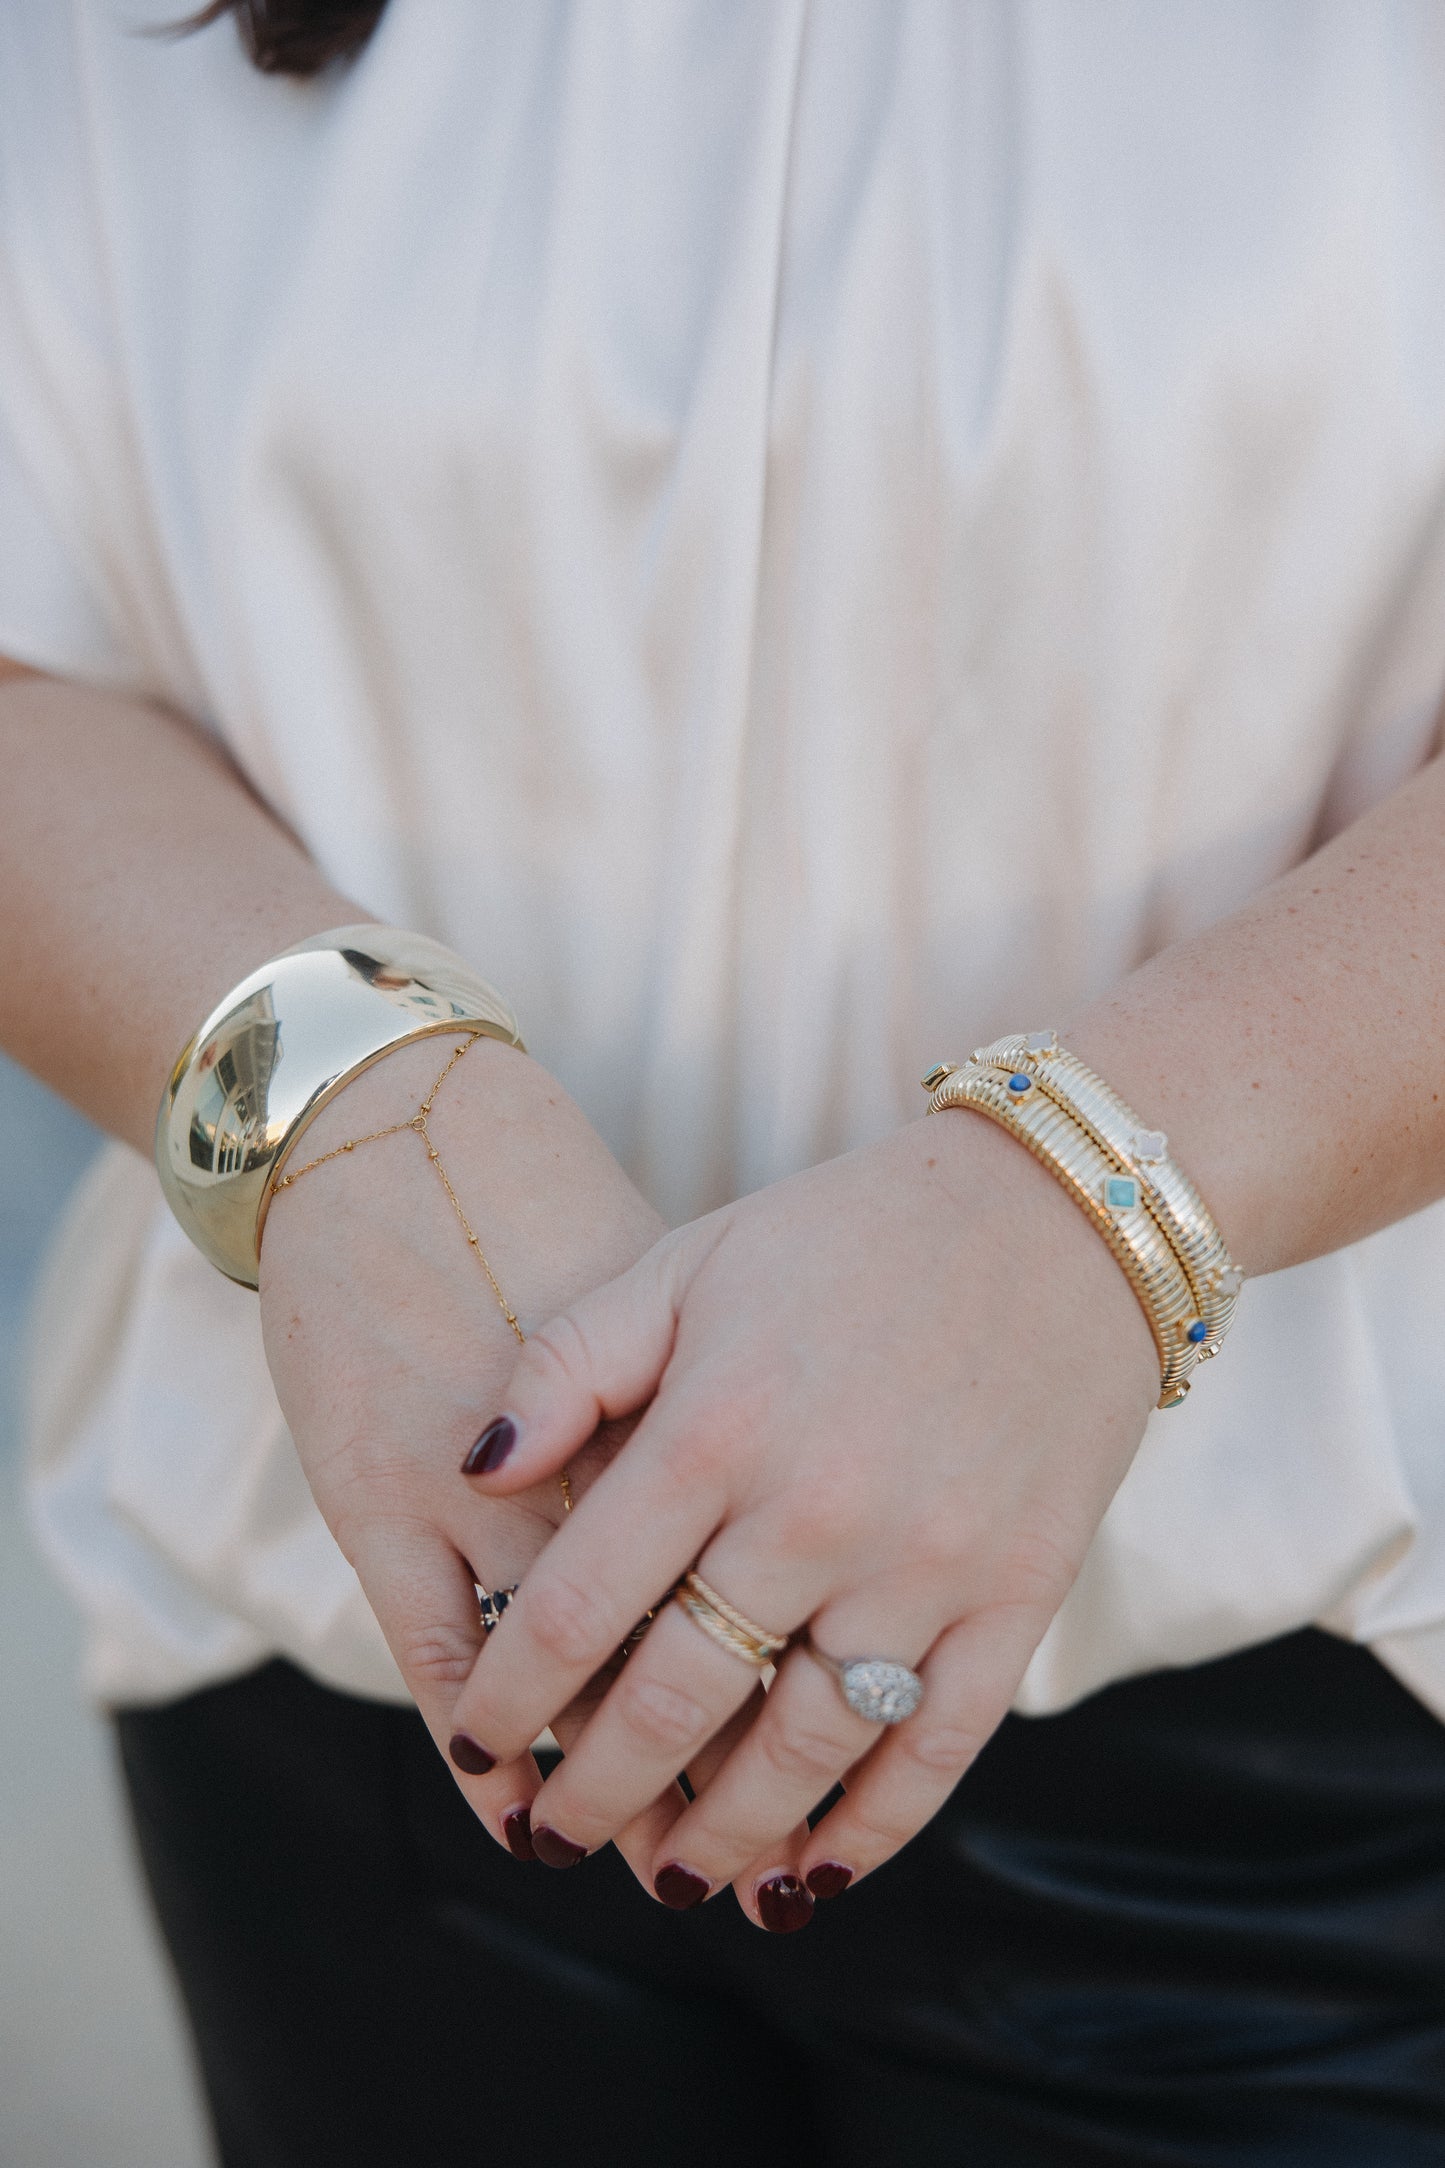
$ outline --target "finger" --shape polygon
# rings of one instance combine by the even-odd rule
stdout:
[[[661,1839],[669,1823],[686,1805],[686,1795],[675,1781],[636,1821],[631,1830],[620,1832],[617,1841],[618,1849],[639,1880],[647,1887],[646,1872],[652,1849]],[[553,1721],[552,1732],[565,1753],[570,1751],[607,1684],[607,1679],[599,1679],[566,1711]]]
[[[849,1782],[846,1794],[813,1829],[800,1863],[805,1882],[815,1895],[833,1896],[892,1857],[940,1809],[1008,1711],[1048,1617],[1029,1605],[981,1610],[946,1630],[919,1668],[924,1684],[924,1700],[915,1714],[886,1733]]]
[[[756,1678],[756,1669],[675,1604],[667,1604],[563,1766],[552,1774],[537,1813],[572,1847],[587,1850],[607,1841],[648,1804],[746,1699]],[[785,1634],[809,1616],[830,1592],[826,1561],[784,1556],[771,1516],[762,1512],[733,1523],[701,1559],[700,1573],[723,1596],[770,1632]],[[595,1531],[582,1525],[595,1501],[614,1513],[608,1490],[615,1476],[644,1487],[638,1503],[619,1514],[616,1536],[602,1539],[595,1569],[609,1584],[625,1576],[627,1531],[643,1526],[654,1539],[663,1482],[674,1483],[690,1509],[696,1502],[689,1485],[670,1472],[647,1482],[648,1465],[615,1463],[586,1505],[550,1544],[505,1622],[527,1626],[525,1600],[569,1540],[597,1542]],[[488,1693],[487,1722],[503,1711],[514,1727],[480,1735],[500,1755],[523,1736],[539,1705],[536,1662],[519,1633],[509,1648],[500,1631],[459,1703],[470,1716],[477,1687]],[[674,1576],[697,1551],[696,1522],[669,1564]],[[769,1840],[780,1837],[812,1800],[806,1800],[761,1832]],[[665,1408],[661,1401],[637,1432],[628,1453],[633,1455]],[[502,1664],[522,1666],[520,1703],[506,1698],[519,1683],[516,1669],[503,1673]],[[566,1585],[577,1591],[575,1570]]]
[[[714,1434],[677,1416],[665,1394],[652,1405],[623,1452],[613,1461],[539,1555],[456,1700],[455,1724],[499,1761],[516,1755],[606,1664],[642,1616],[662,1603],[707,1542],[724,1510],[730,1438],[720,1447]],[[681,1765],[685,1756],[635,1795],[623,1820],[630,1819]],[[640,1662],[657,1628],[629,1663]]]
[[[815,1908],[815,1897],[802,1878],[800,1859],[809,1834],[808,1822],[803,1821],[766,1855],[754,1861],[735,1878],[732,1886],[739,1904],[752,1924],[771,1934],[795,1933],[810,1922]]]
[[[540,1824],[578,1856],[612,1839],[657,1798],[679,1770],[699,1765],[708,1741],[755,1695],[757,1670],[705,1638],[676,1605],[668,1604],[624,1668],[565,1761],[548,1778],[535,1810]],[[665,1862],[654,1862],[651,1883]]]
[[[624,1275],[595,1289],[530,1333],[519,1354],[502,1402],[504,1411],[477,1440],[462,1469],[494,1495],[510,1494],[557,1470],[591,1437],[601,1421],[632,1415],[653,1396],[672,1352],[681,1290],[718,1235],[701,1222],[678,1235],[664,1238]]]
[[[738,1903],[752,1924],[769,1933],[791,1933],[808,1924],[814,1910],[814,1896],[802,1879],[801,1860],[810,1832],[807,1820],[803,1819],[769,1852],[753,1860],[734,1878],[732,1888]],[[738,1742],[730,1736],[728,1746]]]
[[[657,1853],[666,1851],[665,1834],[678,1822],[688,1803],[680,1787],[674,1786],[614,1839],[643,1886],[671,1909],[688,1910],[720,1892],[678,1862],[667,1860],[654,1871]],[[795,1931],[810,1919],[815,1901],[802,1880],[799,1862],[810,1832],[803,1820],[769,1856],[755,1861],[733,1882],[734,1895],[754,1925],[775,1933]],[[699,1795],[756,1719],[763,1706],[764,1692],[761,1684],[691,1762],[686,1773],[694,1796]]]
[[[679,1783],[673,1783],[663,1795],[617,1833],[613,1840],[646,1892],[673,1909],[688,1909],[713,1892],[654,1872],[654,1861],[668,1831],[688,1806],[688,1797]],[[703,1790],[711,1775],[744,1732],[762,1703],[762,1688],[757,1685],[747,1701],[688,1765],[686,1778],[693,1794]]]
[[[647,1893],[680,1909],[708,1893],[702,1891],[681,1901],[654,1886],[651,1861],[668,1828],[686,1808],[689,1797],[675,1780],[613,1840]],[[591,1684],[575,1702],[553,1722],[552,1731],[565,1753],[573,1746],[609,1680],[605,1674]],[[750,1720],[751,1710],[745,1705],[732,1725],[706,1747],[686,1773],[694,1789],[700,1788]],[[535,1858],[529,1817],[525,1831],[526,1851],[512,1845],[518,1857]],[[798,1850],[808,1835],[805,1826],[798,1837]],[[761,1689],[755,1689],[754,1700],[761,1702]]]
[[[734,1879],[753,1861],[784,1846],[789,1833],[879,1741],[879,1729],[849,1708],[831,1674],[801,1645],[783,1660],[763,1713],[705,1791],[668,1834],[668,1849],[678,1861],[710,1882]],[[849,1614],[864,1619],[852,1645],[883,1647],[899,1662],[917,1662],[936,1634],[937,1620],[925,1614],[901,1619],[896,1594],[881,1614],[890,1622],[882,1626],[860,1596],[849,1599]],[[766,1906],[757,1883],[753,1894],[766,1918]],[[545,1787],[538,1813],[548,1812]]]
[[[518,1857],[530,1857],[530,1806],[542,1783],[529,1752],[498,1763],[451,1752],[454,1727],[450,1716],[459,1682],[468,1675],[484,1637],[471,1569],[451,1542],[433,1526],[419,1522],[390,1520],[371,1522],[352,1547],[352,1561],[403,1678],[464,1796],[491,1835]]]

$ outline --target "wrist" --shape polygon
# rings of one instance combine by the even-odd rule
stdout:
[[[429,1139],[517,1313],[534,1324],[595,1283],[628,1268],[666,1230],[663,1222],[636,1190],[574,1102],[548,1070],[520,1049],[486,1037],[470,1040],[464,1058],[448,1066],[468,1035],[461,1028],[395,1048],[347,1082],[308,1127],[283,1173],[299,1177],[278,1193],[266,1218],[263,1254],[268,1266],[298,1243],[370,1241],[395,1211],[412,1212],[420,1195],[442,1258],[448,1255],[451,1207],[441,1200],[423,1149]],[[429,1098],[428,1140],[406,1132]]]
[[[955,1248],[966,1253],[959,1264],[985,1256],[1017,1288],[1019,1305],[1034,1317],[1040,1334],[1110,1346],[1122,1371],[1136,1382],[1142,1410],[1152,1408],[1159,1391],[1159,1358],[1152,1333],[1127,1278],[1099,1235],[1055,1179],[1020,1143],[989,1121],[965,1112],[951,1110],[910,1122],[899,1137],[920,1197],[919,1222],[944,1271]]]
[[[1246,1059],[1229,1064],[1217,1044],[1204,1044],[1186,1016],[1157,1009],[1141,992],[1127,989],[1088,1010],[1060,1030],[1060,1040],[1111,1085],[1147,1123],[1166,1133],[1171,1155],[1196,1186],[1238,1267],[1251,1278],[1292,1260],[1280,1250],[1280,1215],[1270,1196],[1268,1143],[1256,1109],[1263,1094]]]
[[[366,1134],[412,1118],[431,1091],[454,1051],[468,1036],[460,1026],[455,1035],[445,1033],[401,1042],[349,1078],[309,1123],[291,1158],[297,1166]],[[538,1081],[546,1075],[525,1052],[498,1041],[480,1040],[468,1049],[465,1080],[455,1071],[444,1089],[450,1098],[453,1083],[459,1095],[485,1073],[487,1090],[497,1103],[513,1106],[519,1102],[518,1081],[506,1073],[508,1064],[525,1065]]]

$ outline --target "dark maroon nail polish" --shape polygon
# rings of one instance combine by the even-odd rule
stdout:
[[[520,1861],[532,1862],[536,1858],[531,1829],[529,1807],[523,1805],[510,1810],[502,1819],[502,1829],[507,1844],[513,1856]]]
[[[797,1931],[807,1924],[814,1912],[814,1899],[796,1875],[786,1873],[773,1876],[761,1884],[756,1893],[758,1908],[764,1928],[771,1933],[784,1934]]]
[[[483,1775],[495,1766],[495,1757],[471,1736],[462,1731],[453,1735],[449,1743],[449,1754],[454,1765],[465,1774]]]
[[[662,1902],[670,1908],[681,1911],[693,1907],[707,1896],[710,1885],[707,1880],[678,1863],[673,1862],[663,1865],[654,1878],[654,1890]]]
[[[560,1869],[573,1867],[586,1856],[586,1847],[566,1838],[546,1824],[540,1824],[531,1829],[532,1842],[536,1858],[550,1867]]]
[[[808,1889],[817,1900],[830,1900],[843,1893],[853,1879],[853,1871],[841,1863],[829,1861],[821,1863],[810,1870],[805,1878]]]
[[[462,1472],[467,1475],[483,1475],[495,1472],[504,1464],[516,1444],[517,1430],[514,1420],[506,1415],[497,1418],[483,1430],[462,1463]]]

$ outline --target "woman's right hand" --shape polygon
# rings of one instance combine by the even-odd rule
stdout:
[[[402,1132],[317,1166],[272,1198],[262,1246],[260,1299],[265,1347],[278,1396],[320,1511],[359,1577],[404,1679],[443,1754],[449,1755],[451,1703],[482,1642],[474,1580],[491,1589],[519,1581],[565,1513],[556,1477],[502,1503],[482,1497],[460,1473],[462,1461],[497,1408],[518,1344],[416,1132]],[[488,1264],[519,1319],[540,1318],[637,1260],[663,1228],[562,1087],[523,1053],[480,1038],[452,1070],[437,1097],[429,1128]],[[291,1160],[294,1171],[346,1141],[413,1115],[463,1035],[428,1038],[395,1052],[349,1084],[306,1131]],[[528,1857],[526,1809],[540,1782],[530,1756],[484,1773],[466,1770],[448,1762],[477,1815],[498,1839]],[[632,1426],[607,1425],[573,1462],[570,1480],[578,1497]]]
[[[273,1198],[262,1245],[260,1301],[266,1351],[277,1393],[318,1506],[360,1580],[406,1683],[467,1800],[490,1833],[522,1859],[533,1857],[528,1809],[542,1782],[530,1754],[481,1772],[457,1766],[450,1710],[483,1642],[474,1582],[491,1589],[520,1581],[566,1513],[556,1477],[502,1501],[481,1496],[460,1465],[497,1409],[518,1345],[417,1134],[402,1132],[319,1165]],[[525,1329],[636,1262],[664,1229],[571,1099],[538,1064],[511,1048],[480,1038],[448,1075],[428,1125],[484,1256]],[[349,1084],[306,1131],[289,1164],[293,1172],[345,1142],[413,1115],[459,1042],[443,1034],[397,1051]],[[687,1802],[673,1785],[615,1839],[650,1896],[654,1850]],[[632,1420],[605,1424],[569,1464],[578,1499],[632,1430]],[[565,1748],[609,1680],[600,1675],[552,1725]],[[750,1705],[688,1772],[699,1788],[756,1711]]]

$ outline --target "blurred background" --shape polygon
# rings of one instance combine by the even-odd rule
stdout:
[[[148,1916],[131,1850],[108,1728],[77,1688],[79,1629],[73,1608],[37,1554],[26,1524],[21,1493],[21,1387],[27,1302],[48,1233],[98,1140],[81,1118],[0,1058],[0,2168],[214,2168],[169,1976]]]

